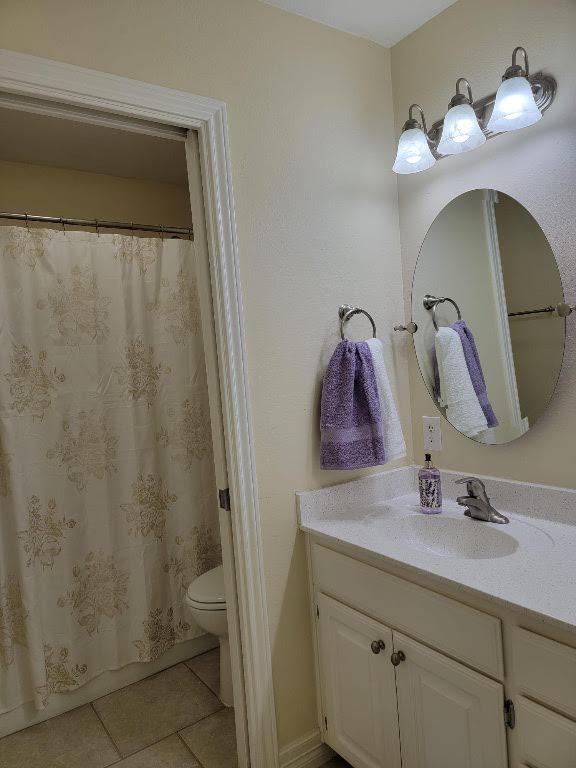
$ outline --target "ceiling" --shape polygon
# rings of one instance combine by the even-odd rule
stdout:
[[[0,159],[118,176],[187,185],[187,176],[184,144],[181,142],[118,129],[12,109],[0,108]]]
[[[421,26],[455,2],[457,0],[261,0],[267,4],[275,6],[289,12],[306,17],[324,24],[376,42],[388,47],[393,45]]]

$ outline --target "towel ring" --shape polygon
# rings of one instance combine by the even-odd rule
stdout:
[[[361,308],[348,305],[343,305],[339,308],[340,326],[340,331],[342,340],[346,339],[344,332],[344,326],[355,314],[364,314],[369,320],[372,326],[373,338],[376,338],[377,333],[376,329],[376,325],[371,315],[365,310]]]
[[[423,306],[428,310],[432,310],[432,318],[434,327],[438,332],[439,328],[437,323],[436,314],[436,310],[439,304],[446,302],[452,304],[456,311],[458,316],[458,320],[461,320],[461,312],[456,302],[452,299],[448,297],[437,297],[430,295],[425,295],[423,302]]]

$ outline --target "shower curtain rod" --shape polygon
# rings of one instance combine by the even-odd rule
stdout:
[[[133,232],[137,230],[146,232],[157,233],[163,235],[176,235],[193,239],[194,234],[192,226],[187,228],[169,226],[142,224],[131,222],[121,222],[93,219],[84,219],[36,215],[24,213],[14,213],[0,212],[0,219],[6,219],[20,221],[26,223],[34,222],[59,224],[64,227],[68,226],[75,227],[89,227],[97,230],[102,229],[125,229]]]

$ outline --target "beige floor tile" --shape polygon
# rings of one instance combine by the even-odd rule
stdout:
[[[87,705],[6,737],[0,740],[0,767],[5,768],[104,768],[117,761],[119,756],[105,730],[91,707]]]
[[[177,735],[173,735],[117,763],[113,768],[201,768],[199,763]]]
[[[196,756],[204,768],[236,768],[238,764],[235,733],[234,710],[227,708],[182,731],[180,735]]]
[[[93,705],[121,754],[125,757],[154,743],[177,731],[198,721],[222,708],[221,702],[183,663],[94,701]]]
[[[217,695],[219,694],[220,668],[220,653],[218,648],[191,659],[186,662],[190,669]]]

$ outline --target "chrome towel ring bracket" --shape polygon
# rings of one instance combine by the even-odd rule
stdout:
[[[412,335],[416,333],[418,329],[418,325],[412,321],[411,321],[404,325],[395,325],[393,328],[394,331],[404,331],[408,332]]]
[[[341,305],[339,309],[340,329],[341,338],[345,341],[346,337],[344,331],[345,324],[356,314],[363,314],[368,318],[372,326],[373,337],[376,338],[377,333],[376,329],[376,325],[371,315],[365,310],[361,308],[348,305]]]
[[[432,312],[432,317],[434,328],[438,331],[439,327],[437,323],[436,312],[438,305],[447,302],[453,305],[457,313],[458,320],[461,320],[461,312],[456,302],[452,299],[448,297],[437,297],[427,294],[423,300],[423,305],[425,309]]]

